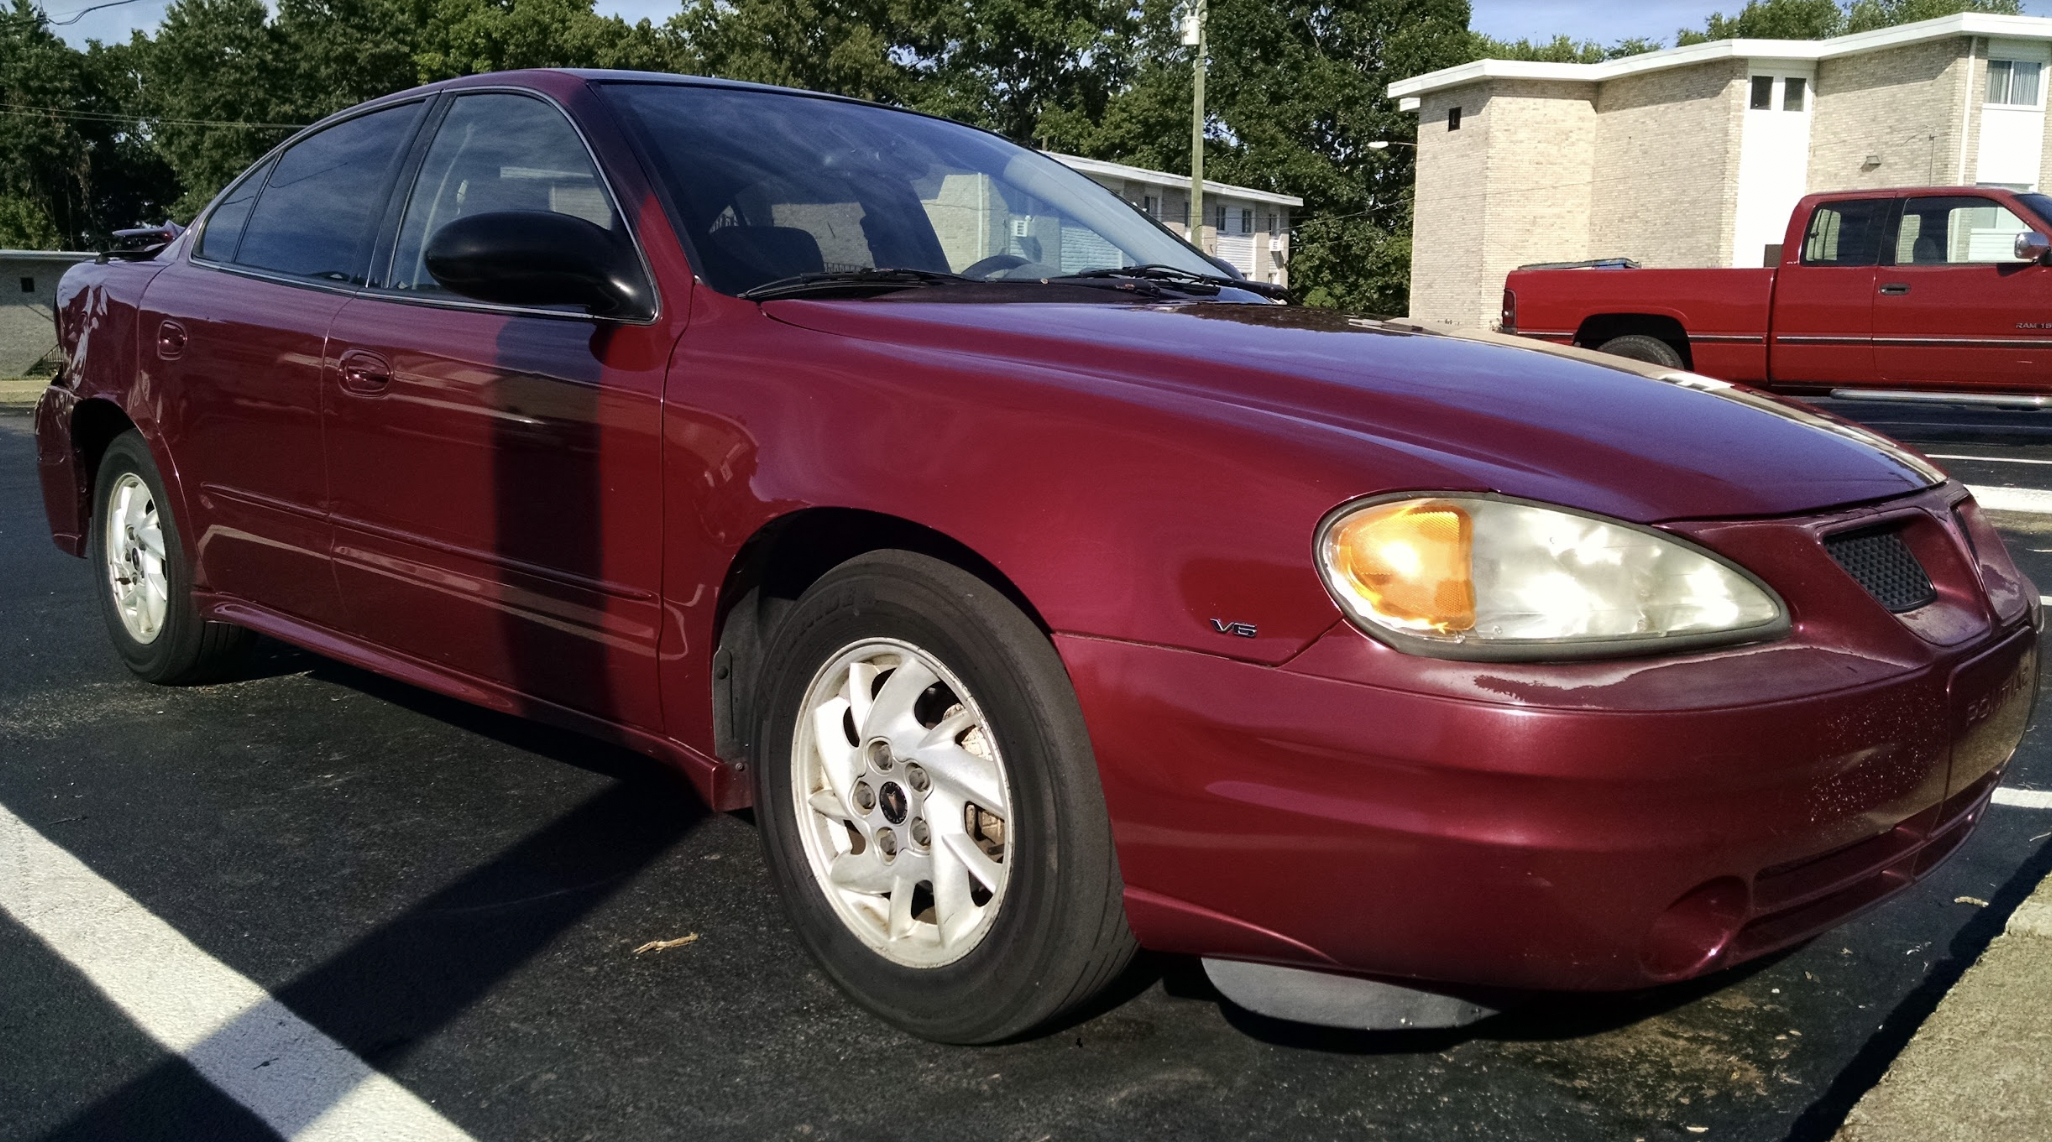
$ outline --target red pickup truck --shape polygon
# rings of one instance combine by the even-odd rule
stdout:
[[[1966,400],[2045,407],[2052,399],[2052,196],[1986,188],[1952,186],[1818,194],[1801,200],[1790,219],[1778,266],[1758,269],[1642,269],[1625,260],[1520,269],[1507,277],[1502,314],[1503,331],[1692,370],[1735,382],[1869,399]]]

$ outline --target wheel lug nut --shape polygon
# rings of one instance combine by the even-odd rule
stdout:
[[[887,827],[879,830],[875,835],[877,845],[885,860],[889,861],[897,855],[898,849],[898,840],[893,830]]]
[[[879,740],[871,743],[867,748],[866,753],[869,762],[878,772],[888,772],[892,767],[894,761],[890,747],[887,742]]]
[[[858,782],[854,792],[854,799],[857,806],[861,811],[866,813],[874,809],[876,802],[875,790],[866,782]]]
[[[926,847],[930,842],[930,834],[928,826],[923,817],[915,817],[910,824],[910,833],[913,843],[922,848]]]
[[[926,793],[930,788],[930,779],[922,767],[915,763],[908,763],[906,767],[906,780],[915,792]]]

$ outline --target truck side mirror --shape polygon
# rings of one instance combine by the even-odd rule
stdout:
[[[2052,238],[2035,231],[2025,231],[2015,236],[2014,255],[2017,260],[2040,263],[2052,262]]]

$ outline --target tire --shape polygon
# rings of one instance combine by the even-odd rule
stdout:
[[[755,780],[756,813],[771,867],[800,940],[829,976],[859,1003],[911,1034],[947,1043],[986,1043],[1019,1036],[1089,999],[1119,974],[1135,951],[1093,752],[1067,675],[1047,636],[997,590],[950,564],[910,552],[888,551],[859,556],[835,568],[806,591],[772,634]],[[860,720],[855,705],[866,687],[871,700]]]
[[[1684,368],[1684,362],[1679,351],[1667,341],[1646,334],[1631,334],[1610,339],[1598,347],[1599,352],[1655,364],[1674,369]]]
[[[95,509],[89,522],[87,557],[95,576],[100,607],[118,655],[137,677],[158,684],[187,684],[216,678],[237,664],[253,636],[239,627],[202,620],[191,595],[191,572],[181,534],[173,516],[162,479],[142,437],[131,429],[111,442],[101,460],[94,483]]]

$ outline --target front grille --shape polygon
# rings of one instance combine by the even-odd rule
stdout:
[[[1848,533],[1827,538],[1823,543],[1832,558],[1891,612],[1902,613],[1936,602],[1937,593],[1927,573],[1902,540],[1899,531],[1894,529]]]

